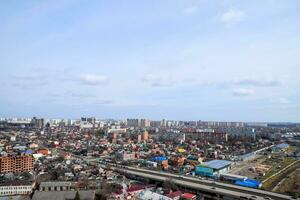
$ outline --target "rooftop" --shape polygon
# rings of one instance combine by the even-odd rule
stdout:
[[[141,192],[140,192],[136,195],[138,199],[145,200],[151,200],[149,199],[154,200],[172,200],[172,199],[166,196],[153,192],[149,190],[145,190]]]
[[[213,161],[204,162],[203,164],[208,166],[214,169],[221,169],[226,167],[232,164],[232,162],[227,160],[211,160]]]
[[[42,182],[40,183],[40,187],[47,187],[62,186],[66,186],[64,187],[69,186],[71,186],[71,182],[58,182],[55,181],[51,182]]]
[[[46,200],[63,200],[70,199],[68,200],[74,199],[77,191],[54,191],[56,192],[48,191],[36,191],[33,196],[32,200],[37,200],[41,199]],[[91,190],[87,191],[79,191],[79,195],[81,200],[93,200],[95,197],[95,192]]]
[[[285,143],[283,143],[276,145],[277,148],[281,148],[284,149],[289,147],[289,144]]]

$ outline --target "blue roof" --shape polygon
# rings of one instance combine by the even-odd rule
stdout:
[[[163,156],[157,156],[155,157],[154,157],[150,160],[157,162],[161,162],[165,160],[167,160],[167,158]]]
[[[214,169],[221,169],[226,167],[232,164],[232,162],[231,161],[223,160],[211,160],[213,161],[204,162],[203,164],[208,166]]]
[[[255,188],[260,188],[261,184],[261,182],[256,180],[251,179],[247,179],[244,181],[237,180],[235,183],[237,185],[248,187]]]
[[[282,143],[275,146],[278,148],[288,148],[289,146],[290,145],[286,143]]]
[[[25,153],[26,154],[33,154],[34,152],[33,151],[29,149],[30,150],[26,150]]]

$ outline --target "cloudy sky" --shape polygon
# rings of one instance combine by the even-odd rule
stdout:
[[[84,1],[77,0],[25,1],[11,0],[0,2],[0,115],[8,117],[29,117],[36,116],[56,118],[78,118],[82,116],[93,116],[101,118],[116,118],[137,117],[154,119],[211,120],[254,121],[300,121],[300,0],[146,0]]]

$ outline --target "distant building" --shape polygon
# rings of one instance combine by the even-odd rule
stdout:
[[[242,122],[226,122],[210,121],[197,121],[197,126],[206,127],[243,127],[246,125]]]
[[[166,127],[167,126],[167,122],[164,118],[162,121],[161,119],[161,125],[160,123],[161,126]]]
[[[227,133],[221,132],[191,132],[189,133],[185,133],[185,139],[188,140],[199,140],[203,141],[219,143],[223,142],[227,142],[228,138],[228,137]]]
[[[143,127],[150,127],[151,123],[151,121],[147,119],[141,119],[140,122],[140,126]]]
[[[143,134],[143,140],[146,141],[150,138],[149,137],[148,131],[144,131]]]
[[[279,144],[275,146],[272,147],[272,151],[276,152],[283,151],[285,151],[288,147],[289,149],[289,144],[285,143],[280,143],[282,144]]]
[[[95,124],[96,119],[93,117],[82,117],[81,120],[81,122],[86,122],[91,124]]]
[[[150,124],[151,127],[157,127],[155,128],[160,127],[161,123],[161,121],[151,121]]]
[[[39,118],[33,117],[31,121],[32,126],[36,127],[34,128],[39,128],[40,129],[44,127],[44,119],[43,118]]]
[[[107,132],[108,133],[118,133],[116,134],[122,133],[126,133],[126,128],[110,128],[112,129],[108,129]]]
[[[139,125],[139,119],[127,119],[127,121],[126,125],[129,127],[138,127]]]
[[[10,156],[0,157],[0,173],[13,173],[28,172],[33,171],[34,165],[34,157],[31,155],[22,155],[18,156]]]

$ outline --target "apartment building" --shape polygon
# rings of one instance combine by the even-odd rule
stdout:
[[[19,155],[17,156],[8,156],[0,157],[0,173],[17,173],[33,171],[34,165],[34,157],[31,155]]]
[[[1,183],[0,186],[0,196],[17,195],[27,195],[31,194],[35,185],[36,184],[28,181],[8,181],[10,182]]]
[[[227,142],[228,138],[228,137],[227,133],[221,132],[189,132],[191,133],[186,133],[185,136],[187,140],[199,140],[203,141],[220,143],[221,142]]]

